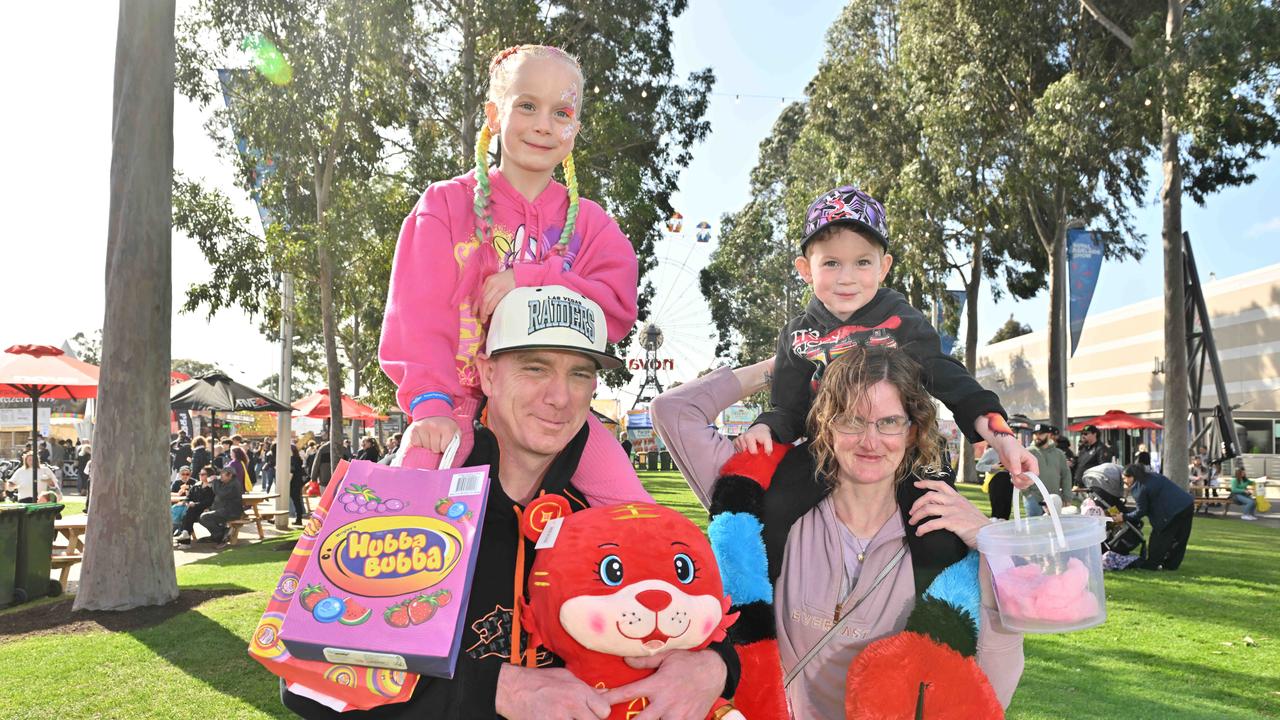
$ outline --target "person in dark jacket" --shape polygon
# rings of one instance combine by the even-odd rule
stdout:
[[[1114,461],[1115,453],[1111,447],[1102,442],[1098,428],[1093,425],[1087,425],[1083,427],[1074,469],[1075,486],[1084,486],[1083,480],[1084,472],[1095,466]]]
[[[488,399],[489,427],[476,430],[474,447],[462,466],[489,465],[490,480],[486,510],[478,534],[474,579],[463,620],[458,662],[452,679],[421,677],[410,700],[365,711],[337,712],[282,687],[284,706],[305,718],[332,718],[343,720],[431,718],[445,720],[604,717],[613,703],[623,703],[638,683],[601,693],[562,669],[550,667],[557,661],[547,652],[536,653],[535,668],[509,663],[525,649],[523,636],[512,637],[515,576],[531,572],[535,545],[520,534],[517,514],[543,493],[564,496],[571,511],[587,506],[583,495],[571,483],[587,442],[589,402],[596,383],[597,357],[605,357],[603,339],[580,352],[529,347],[547,344],[539,330],[527,333],[528,318],[517,324],[528,345],[514,344],[512,328],[501,320],[515,311],[530,312],[519,288],[500,302],[489,327],[487,354],[476,358],[481,386]],[[735,690],[739,664],[733,647],[723,640],[700,652],[673,651],[662,656],[654,674],[641,682],[656,717],[703,717],[718,694],[729,698]],[[649,501],[648,495],[637,483],[628,499]],[[596,327],[604,328],[603,312],[596,307]],[[553,344],[564,346],[566,333]]]
[[[192,443],[192,456],[190,465],[194,474],[197,474],[202,470],[210,466],[211,460],[206,441],[204,437],[196,437]]]
[[[315,453],[310,465],[309,474],[310,479],[318,482],[322,488],[327,486],[331,478],[333,472],[330,458],[330,442],[326,441],[319,446]]]
[[[926,390],[950,409],[961,431],[971,443],[985,440],[996,449],[1002,464],[1020,488],[1031,484],[1025,473],[1039,471],[1035,459],[1007,426],[1007,415],[995,393],[981,387],[958,360],[942,353],[939,336],[924,315],[896,291],[880,286],[893,264],[884,207],[877,200],[850,185],[826,192],[810,205],[795,267],[805,282],[812,288],[813,296],[804,313],[788,322],[779,334],[771,390],[771,409],[761,414],[750,429],[734,442],[738,450],[771,452],[773,442],[790,443],[805,435],[805,421],[826,368],[833,360],[854,347],[898,347],[924,368]]]
[[[193,450],[188,437],[185,432],[181,432],[175,441],[172,446],[172,469],[176,471],[185,466],[190,466],[192,462]]]
[[[355,459],[378,463],[383,454],[379,447],[376,439],[372,437],[364,437],[361,442],[361,450],[356,454]]]
[[[387,440],[386,451],[378,463],[385,465],[391,465],[394,460],[403,437],[401,433],[395,433]]]
[[[1192,496],[1163,475],[1149,471],[1142,465],[1134,463],[1126,467],[1123,472],[1123,481],[1135,499],[1136,509],[1122,516],[1130,522],[1149,516],[1153,530],[1148,541],[1147,558],[1139,566],[1145,569],[1176,570],[1182,562],[1191,531],[1194,512],[1194,504]]]
[[[302,525],[306,509],[302,495],[304,486],[307,482],[307,475],[301,455],[296,445],[291,444],[289,493],[292,507],[295,517],[294,524]]]
[[[211,508],[214,500],[214,491],[211,481],[212,470],[204,467],[199,473],[199,481],[188,490],[184,503],[186,510],[180,522],[180,533],[175,540],[181,544],[189,544],[192,540],[194,533],[194,525],[203,513]]]
[[[199,521],[209,532],[214,541],[218,543],[217,549],[228,547],[231,531],[228,523],[243,516],[244,479],[233,468],[228,467],[221,470],[219,479],[214,482],[213,487],[214,498],[210,509],[200,515]]]

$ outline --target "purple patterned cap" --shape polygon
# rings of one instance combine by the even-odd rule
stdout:
[[[885,209],[881,203],[864,192],[850,185],[846,185],[824,193],[811,204],[807,212],[804,230],[805,235],[800,244],[801,252],[815,234],[833,223],[851,226],[869,235],[880,243],[888,251],[888,232]]]

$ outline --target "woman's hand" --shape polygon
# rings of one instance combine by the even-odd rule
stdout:
[[[948,530],[956,534],[970,548],[976,549],[976,537],[979,530],[990,523],[989,519],[975,506],[945,482],[936,480],[916,480],[915,487],[928,491],[912,505],[909,515],[910,524],[916,526],[916,535],[924,535],[935,530]],[[925,517],[937,516],[927,522],[920,524]]]
[[[453,436],[459,432],[458,424],[451,418],[444,416],[438,416],[420,419],[412,423],[406,431],[408,447],[420,447],[434,453],[442,453],[452,440]]]

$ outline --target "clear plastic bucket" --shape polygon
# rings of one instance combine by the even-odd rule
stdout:
[[[1105,536],[1105,519],[1080,515],[1061,517],[1052,504],[1047,502],[1048,515],[1030,518],[1021,518],[1021,499],[1016,491],[1013,501],[1014,520],[984,526],[977,535],[978,548],[989,566],[1002,623],[1008,628],[1027,633],[1051,633],[1079,630],[1102,624],[1106,618],[1101,543]],[[1050,494],[1038,477],[1029,474],[1046,499]]]

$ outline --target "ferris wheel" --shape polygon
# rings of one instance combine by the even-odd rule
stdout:
[[[667,223],[663,237],[655,246],[656,267],[646,275],[645,282],[654,288],[647,319],[638,323],[629,345],[624,349],[626,362],[633,375],[632,381],[619,392],[623,407],[629,408],[646,402],[674,384],[691,380],[714,365],[716,334],[709,309],[699,287],[699,272],[709,261],[713,245],[710,223],[703,222],[691,228],[684,226],[677,214]]]

